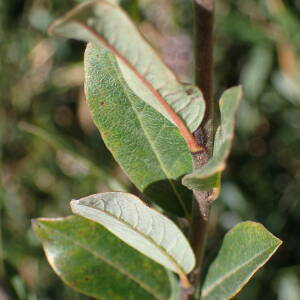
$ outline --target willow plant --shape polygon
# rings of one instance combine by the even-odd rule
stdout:
[[[205,275],[201,273],[211,206],[220,193],[221,174],[225,167],[233,139],[235,115],[242,95],[241,87],[233,87],[225,91],[218,102],[212,97],[213,1],[195,1],[196,82],[193,86],[181,83],[155,52],[122,9],[111,2],[102,0],[85,2],[71,10],[52,24],[49,30],[50,34],[88,42],[84,57],[86,97],[91,114],[105,144],[124,171],[142,194],[142,199],[130,193],[115,191],[90,195],[78,200],[71,200],[71,209],[76,216],[54,219],[43,218],[34,220],[33,224],[36,234],[41,240],[50,265],[61,279],[76,290],[95,299],[137,299],[183,300],[188,299],[221,300],[229,299],[236,295],[252,276],[272,255],[282,242],[259,224],[249,221],[238,224],[225,235],[221,248]]]

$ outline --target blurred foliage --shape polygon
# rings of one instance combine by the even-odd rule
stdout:
[[[86,299],[62,284],[49,267],[30,225],[30,219],[39,216],[52,217],[70,214],[69,201],[92,193],[114,189],[126,189],[135,191],[105,148],[91,121],[84,99],[82,57],[85,45],[78,42],[48,38],[46,31],[50,22],[80,1],[70,0],[11,0],[0,2],[0,102],[0,276],[0,299],[28,299],[32,300],[61,299]],[[225,232],[239,221],[250,219],[262,223],[285,243],[269,264],[260,271],[236,299],[250,300],[263,299],[298,300],[300,293],[300,241],[298,232],[300,224],[300,46],[300,0],[260,0],[223,0],[217,2],[215,35],[216,39],[215,60],[215,88],[217,97],[225,88],[241,83],[244,87],[245,96],[240,109],[237,125],[237,134],[227,170],[224,177],[221,198],[216,202],[213,210],[208,260],[213,258],[221,237]],[[175,0],[125,0],[120,2],[139,25],[142,31],[182,80],[186,82],[192,81],[192,34],[191,1]]]

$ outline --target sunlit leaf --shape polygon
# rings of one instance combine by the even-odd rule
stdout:
[[[220,250],[216,258],[209,268],[208,272],[206,276],[202,291],[202,300],[225,300],[230,299],[240,291],[258,269],[262,267],[270,258],[281,244],[283,242],[274,236],[260,224],[248,221],[237,225],[226,234]]]
[[[80,217],[71,216],[73,217],[54,219],[38,219],[34,221],[34,228],[37,235],[41,240],[49,262],[52,267],[59,277],[68,285],[80,292],[94,298],[103,300],[124,299],[124,295],[127,299],[168,300],[171,292],[168,276],[164,268],[154,262],[127,245],[114,236],[108,231],[98,224]]]
[[[189,133],[196,130],[200,124],[204,113],[204,102],[200,90],[195,87],[181,85],[174,75],[160,59],[154,51],[144,39],[125,13],[117,6],[105,1],[92,1],[80,5],[55,22],[51,27],[49,31],[54,34],[66,37],[92,42],[104,47],[116,56],[123,75],[131,89],[144,101],[153,107],[179,128],[183,135],[190,135],[188,138],[194,139]]]
[[[105,227],[121,239],[128,244],[167,268],[179,274],[182,278],[194,268],[195,262],[195,258],[192,250],[187,240],[179,228],[168,218],[149,207],[138,198],[132,194],[117,192],[111,192],[92,195],[78,200],[71,201],[72,212],[97,222]]]
[[[186,145],[177,128],[159,113],[132,93],[120,73],[115,57],[104,49],[89,44],[85,54],[86,92],[88,104],[94,121],[100,132],[107,147],[135,185],[144,193],[154,201],[168,211],[180,215],[188,215],[192,197],[190,191],[182,185],[180,181],[182,176],[192,171],[192,163],[191,156]]]

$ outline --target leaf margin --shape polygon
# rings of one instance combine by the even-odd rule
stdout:
[[[94,5],[105,5],[113,7],[117,12],[117,10],[125,17],[129,24],[133,26],[142,43],[146,44],[154,55],[155,60],[162,64],[167,71],[174,76],[174,81],[181,87],[182,91],[185,90],[184,85],[180,84],[176,76],[165,64],[135,26],[133,24],[128,16],[119,6],[103,0],[92,0],[80,4],[66,13],[51,24],[48,30],[49,35],[55,35],[78,39],[73,36],[60,34],[57,29],[69,20],[72,23],[83,27],[86,31],[95,36],[93,40],[87,40],[97,42],[103,45],[117,57],[117,59],[122,61],[145,85],[151,92],[163,108],[169,115],[173,123],[175,123],[188,145],[191,152],[195,152],[203,150],[203,146],[198,144],[192,134],[200,125],[204,116],[205,108],[205,102],[201,90],[194,85],[192,89],[197,89],[199,110],[199,115],[196,119],[197,124],[190,128],[186,121],[190,120],[185,120],[177,113],[182,110],[180,108],[178,112],[175,112],[174,108],[156,88],[148,80],[144,79],[144,75],[137,70],[134,65],[130,63],[125,56],[121,53],[102,36],[91,27],[80,20],[71,20],[78,13]],[[192,102],[196,103],[193,99],[189,99],[188,106]],[[194,110],[190,110],[190,112]]]
[[[282,240],[281,240],[265,228],[265,226],[260,223],[251,221],[244,221],[239,223],[229,230],[225,235],[222,242],[222,245],[217,255],[209,267],[209,268],[204,279],[202,288],[201,293],[201,299],[206,300],[207,296],[210,291],[205,293],[205,290],[209,289],[209,287],[205,288],[205,283],[209,274],[209,270],[215,266],[212,264],[215,264],[224,246],[225,238],[230,236],[242,226],[247,225],[258,227],[263,230],[265,234],[272,238],[274,243],[257,255],[250,259],[254,259],[271,248],[275,248],[269,254],[265,260],[261,263],[251,272],[250,272],[248,276],[243,282],[238,289],[235,290],[232,294],[225,298],[217,299],[220,300],[227,300],[231,299],[237,295],[247,284],[251,280],[255,273],[263,267],[271,258],[282,244]],[[220,280],[216,280],[212,285],[216,283],[219,284]],[[225,280],[227,279],[227,276],[224,276]],[[241,266],[244,267],[245,263]],[[207,298],[210,300],[212,299]],[[246,262],[249,263],[249,261]]]
[[[215,135],[215,141],[213,155],[206,165],[190,174],[185,175],[182,179],[182,184],[192,190],[196,190],[203,191],[211,189],[214,189],[214,194],[211,200],[215,200],[220,193],[221,174],[224,170],[226,166],[226,161],[230,153],[234,136],[235,115],[237,111],[243,94],[242,92],[242,88],[239,84],[239,86],[232,87],[224,91],[220,99],[219,105],[221,114],[221,123],[218,128]],[[231,113],[232,115],[230,120],[229,129],[225,132],[225,136],[222,138],[222,127],[226,125],[224,121],[225,117],[222,116],[226,114],[224,110],[230,106],[225,102],[234,101],[233,106]],[[216,157],[221,151],[222,143],[226,150],[221,153],[221,157]],[[234,100],[224,100],[228,98]],[[236,93],[236,95],[232,96],[233,93]]]
[[[192,157],[184,140],[175,125],[170,122],[149,105],[143,101],[132,92],[119,72],[119,67],[114,56],[102,47],[88,43],[85,53],[85,88],[88,105],[94,122],[99,131],[106,146],[112,154],[123,170],[140,191],[167,211],[175,215],[184,216],[189,217],[191,204],[192,195],[191,191],[182,185],[180,181],[183,175],[192,171]],[[113,128],[120,128],[125,124],[116,122],[115,116],[117,111],[128,114],[129,107],[133,113],[130,118],[131,122],[134,117],[138,122],[132,130],[126,130],[126,138],[124,143],[119,130]],[[126,139],[131,141],[143,151],[142,155],[147,155],[148,159],[131,159],[130,164],[127,158],[131,156],[126,147],[127,144]],[[168,201],[163,202],[160,196],[156,196],[158,189],[154,186],[161,181],[165,181],[170,188],[166,187],[162,182],[159,188],[166,188],[173,197],[165,197]],[[149,172],[146,177],[138,176],[136,168],[147,167]],[[113,95],[111,85],[115,85],[119,84],[118,95]],[[92,76],[97,75],[99,71],[103,76],[99,76],[99,83],[89,79]],[[150,154],[155,162],[145,165],[142,161],[148,161]],[[128,134],[135,131],[136,125],[140,126],[138,133],[132,134]],[[152,124],[151,116],[156,119],[155,126],[148,124]],[[114,121],[114,123],[105,122],[107,118]],[[167,162],[171,159],[170,150],[173,154],[172,162]],[[159,128],[153,132],[152,127]],[[122,104],[126,99],[126,107]],[[146,181],[140,179],[148,177]],[[127,156],[124,160],[124,152]],[[104,83],[107,79],[109,84]],[[119,101],[116,99],[122,96]],[[160,132],[159,137],[156,132]],[[167,196],[165,192],[161,194]],[[146,114],[142,113],[145,109]],[[138,104],[140,101],[143,105]],[[113,139],[116,135],[117,139]],[[150,149],[151,153],[147,153]],[[151,167],[155,164],[155,168]],[[145,141],[142,143],[144,137]],[[176,146],[174,150],[174,143]],[[178,157],[174,156],[175,153]]]
[[[54,262],[50,260],[45,244],[48,242],[41,237],[39,232],[41,228],[38,228],[38,223],[42,223],[43,227],[47,227],[47,224],[43,224],[43,222],[49,223],[56,222],[72,221],[80,219],[85,220],[85,222],[93,223],[99,227],[103,227],[96,223],[79,216],[69,215],[64,217],[53,217],[49,218],[47,217],[42,217],[34,219],[31,219],[32,228],[34,232],[38,238],[42,246],[44,254],[49,264],[54,272],[59,278],[65,284],[72,289],[76,291],[89,297],[96,297],[90,293],[85,292],[82,288],[76,287],[70,282],[66,279],[64,277],[59,269],[55,266]],[[150,287],[146,286],[141,280],[143,279],[136,278],[132,275],[128,276],[127,270],[120,272],[123,276],[127,276],[131,281],[151,295],[155,296],[155,299],[164,300],[169,300],[170,295],[173,293],[171,285],[171,280],[170,276],[165,269],[166,277],[169,283],[169,296],[165,297],[157,294],[157,291],[153,292]],[[52,230],[59,232],[60,235],[63,235],[59,230],[51,228],[48,224],[48,228],[49,226],[51,231]],[[127,245],[126,244],[126,249],[131,248],[129,251],[138,252]],[[96,299],[102,300],[104,298],[96,296],[98,297]],[[112,266],[117,270],[120,268],[118,267]],[[124,244],[125,242],[119,241],[120,244]],[[106,264],[108,263],[105,260],[102,261]],[[104,227],[102,230],[107,231]],[[147,260],[152,261],[151,259],[147,258]],[[114,239],[119,240],[115,236]],[[142,254],[138,254],[144,257]],[[114,235],[109,232],[109,234]],[[113,265],[107,264],[111,266]]]
[[[148,206],[139,198],[133,194],[121,192],[108,192],[104,193],[100,193],[87,196],[77,200],[72,200],[70,204],[73,213],[93,221],[103,226],[121,240],[137,250],[163,266],[168,269],[168,266],[150,256],[149,256],[136,246],[128,242],[124,237],[117,234],[106,224],[95,216],[90,214],[100,212],[107,215],[123,225],[134,231],[139,235],[140,235],[158,248],[159,252],[169,260],[174,267],[171,271],[178,273],[182,282],[186,286],[190,286],[186,275],[191,272],[195,265],[195,255],[187,239],[183,233],[173,221],[155,209]],[[169,253],[170,250],[166,249],[150,236],[151,230],[147,235],[143,232],[134,226],[128,221],[120,217],[123,213],[119,203],[120,197],[128,197],[127,202],[131,202],[135,201],[135,211],[138,211],[138,207],[142,210],[146,210],[150,216],[153,223],[156,215],[170,226],[177,232],[176,244],[178,243],[177,239],[180,238],[181,244],[185,242],[185,249],[189,252],[185,255],[190,255],[192,263],[187,270],[180,264],[176,261],[176,257]],[[119,217],[110,212],[105,209],[105,201],[109,202],[111,197],[115,197],[116,205],[120,211]],[[104,210],[93,203],[93,200],[98,201],[98,200],[103,201]],[[92,213],[81,212],[86,208],[90,209]],[[80,206],[85,207],[81,210]]]

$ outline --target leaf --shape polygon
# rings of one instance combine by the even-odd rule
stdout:
[[[258,270],[266,263],[282,243],[282,241],[275,237],[260,224],[248,221],[237,225],[226,234],[221,248],[216,258],[209,268],[202,290],[202,300],[223,300],[230,299],[238,293],[254,274]]]
[[[183,234],[173,222],[166,217],[143,203],[140,199],[130,193],[113,192],[105,193],[92,195],[78,200],[71,200],[71,206],[73,213],[80,215],[96,222],[102,225],[122,240],[142,253],[171,270],[179,274],[182,278],[194,268],[195,262],[195,258],[192,250],[188,242]]]
[[[192,197],[191,192],[183,186],[180,181],[182,176],[192,171],[192,159],[187,147],[177,128],[160,114],[132,93],[120,73],[115,57],[105,50],[90,44],[87,48],[85,56],[86,90],[87,99],[93,119],[100,132],[104,142],[115,158],[132,181],[139,189],[163,208],[177,215],[188,215]]]
[[[134,93],[162,114],[170,121],[174,123],[180,130],[187,141],[192,143],[191,147],[197,147],[194,138],[190,133],[195,131],[199,126],[202,120],[204,114],[205,104],[201,92],[197,87],[185,86],[179,83],[175,76],[161,60],[150,46],[144,39],[125,13],[117,6],[105,1],[91,1],[78,6],[59,19],[50,27],[49,32],[56,35],[92,42],[100,46],[104,47],[116,56],[123,75],[127,83]]]
[[[37,235],[41,240],[49,262],[52,267],[57,274],[66,284],[80,292],[94,298],[103,300],[124,299],[125,294],[127,299],[131,299],[168,300],[171,292],[168,276],[164,268],[154,262],[141,254],[118,239],[100,225],[80,217],[72,216],[72,217],[53,219],[40,219],[34,220],[33,225],[35,231]]]
[[[220,184],[221,173],[225,168],[225,163],[230,151],[234,133],[235,115],[238,108],[242,93],[241,87],[237,87],[231,88],[224,92],[220,100],[221,124],[217,130],[215,138],[213,156],[204,167],[194,172],[183,177],[182,183],[189,188],[193,190],[208,190],[214,188],[219,190]]]

